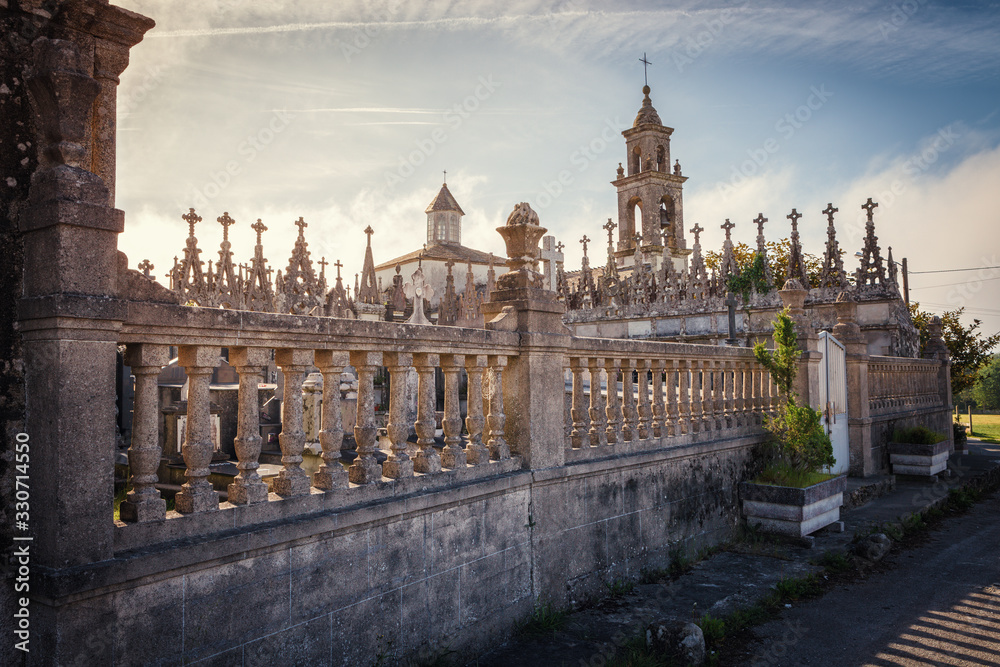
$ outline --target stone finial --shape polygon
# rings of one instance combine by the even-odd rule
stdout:
[[[804,288],[808,290],[809,284],[808,275],[803,258],[798,227],[798,221],[803,215],[793,208],[791,212],[786,218],[791,220],[790,252],[789,256],[787,278],[799,280]]]
[[[579,240],[583,247],[583,257],[587,259],[587,251],[588,245],[591,240],[586,234]]]
[[[673,174],[676,176],[682,176],[682,172],[681,167],[679,160],[675,160],[675,163],[673,169]]]
[[[315,273],[307,243],[304,236],[304,230],[308,225],[301,216],[294,224],[298,227],[298,235],[281,283],[275,285],[275,309],[281,313],[322,315],[322,309],[325,305],[325,295]]]
[[[375,273],[371,240],[374,230],[368,225],[364,231],[367,237],[367,241],[360,285],[356,287],[356,299],[362,303],[369,304],[377,304],[380,302],[379,291],[376,284]]]
[[[539,254],[538,242],[548,230],[539,224],[539,217],[529,204],[522,202],[515,206],[505,225],[496,229],[504,239],[509,260],[510,271],[499,278],[498,285],[501,289],[525,288],[529,287],[538,288],[542,287],[543,281],[537,265]]]
[[[139,263],[137,268],[142,271],[144,276],[147,278],[153,279],[150,272],[156,267],[147,259],[145,259]]]
[[[621,162],[620,162],[617,169],[617,175],[618,179],[620,179],[624,177],[624,169]]]
[[[731,238],[731,230],[736,226],[727,218],[724,223],[720,226],[725,232],[725,238],[723,246],[723,255],[721,265],[722,278],[724,282],[729,276],[739,273],[739,269],[735,259],[733,245]]]
[[[923,358],[933,358],[942,360],[946,360],[950,358],[950,352],[943,338],[943,324],[940,316],[933,316],[928,324],[928,339],[924,347]]]
[[[866,233],[859,269],[855,272],[855,284],[857,288],[863,288],[867,286],[884,286],[886,282],[886,275],[874,226],[873,211],[878,205],[869,198],[867,202],[860,207],[867,212]]]
[[[835,302],[835,311],[837,315],[837,324],[833,327],[833,332],[837,339],[844,343],[857,343],[862,342],[861,330],[856,320],[857,312],[857,303],[849,290],[839,292]]]

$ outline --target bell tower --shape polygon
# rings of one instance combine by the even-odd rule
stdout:
[[[461,226],[464,213],[444,182],[439,192],[425,210],[427,217],[427,246],[439,244],[461,244]]]
[[[682,176],[679,161],[671,167],[670,138],[674,128],[664,126],[651,102],[649,85],[642,88],[644,99],[632,127],[622,132],[626,145],[626,167],[619,165],[617,179],[612,182],[618,193],[618,223],[619,237],[615,253],[620,266],[630,266],[636,249],[636,236],[641,234],[641,245],[644,257],[661,256],[665,245],[679,270],[683,268],[690,250],[686,248],[683,219],[682,188],[687,177]]]

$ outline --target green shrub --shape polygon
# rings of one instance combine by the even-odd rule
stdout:
[[[787,308],[778,313],[774,321],[774,352],[768,350],[762,342],[754,346],[754,357],[770,374],[778,388],[781,400],[776,414],[765,418],[765,428],[776,438],[782,460],[790,467],[802,471],[817,472],[825,466],[832,466],[836,461],[829,436],[825,432],[821,423],[821,414],[808,406],[798,406],[796,393],[792,389],[797,372],[800,353],[793,324]]]
[[[895,429],[892,436],[892,442],[910,444],[934,444],[946,439],[945,435],[934,431],[924,426],[914,426]]]
[[[804,488],[835,477],[831,474],[816,472],[795,468],[783,461],[778,461],[767,466],[762,473],[755,478],[755,483],[777,486],[800,488]]]
[[[724,620],[715,618],[709,614],[705,614],[696,623],[701,629],[703,633],[706,647],[710,648],[722,640],[725,636],[726,624]]]

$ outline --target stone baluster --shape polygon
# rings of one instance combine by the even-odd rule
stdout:
[[[714,428],[714,420],[715,416],[714,411],[713,388],[713,361],[703,360],[701,363],[701,380],[700,384],[702,401],[702,430],[706,432],[711,432]]]
[[[764,376],[766,372],[761,366],[755,364],[753,368],[753,396],[754,420],[757,425],[763,424],[763,416],[765,412],[767,404],[764,394],[766,387],[764,383]]]
[[[745,386],[744,383],[747,365],[745,361],[737,361],[734,366],[734,426],[738,428],[747,425],[746,414]]]
[[[631,359],[622,360],[622,398],[623,426],[622,430],[624,443],[638,439],[638,413],[636,409],[633,374],[636,364],[635,360]]]
[[[508,443],[505,439],[505,416],[503,400],[503,371],[507,364],[507,357],[502,355],[489,355],[488,362],[490,367],[489,412],[487,419],[490,430],[490,438],[488,444],[491,460],[504,460],[509,459],[511,455]]]
[[[382,475],[391,479],[397,479],[414,476],[414,463],[409,457],[407,439],[409,429],[406,420],[407,396],[406,379],[408,371],[413,364],[413,355],[408,353],[384,353],[384,363],[389,373],[389,409],[386,430],[390,451],[386,460],[382,465]]]
[[[218,494],[209,482],[210,465],[214,449],[212,438],[209,385],[211,375],[219,361],[220,348],[192,345],[181,345],[178,354],[178,364],[184,367],[188,380],[187,421],[182,453],[187,468],[185,474],[187,480],[175,497],[175,511],[186,514],[218,510]]]
[[[652,389],[653,393],[652,404],[652,424],[653,436],[657,438],[662,438],[665,434],[665,414],[663,384],[666,362],[662,359],[652,362]]]
[[[382,470],[377,461],[378,448],[376,442],[377,429],[374,412],[374,375],[382,363],[382,353],[374,352],[359,351],[350,353],[350,360],[358,375],[358,391],[356,421],[354,432],[357,449],[357,457],[348,470],[350,482],[357,484],[367,484],[380,481],[382,477]]]
[[[464,355],[449,355],[440,355],[440,362],[444,377],[444,417],[442,421],[444,440],[445,445],[441,453],[442,466],[446,468],[464,468],[466,464],[466,454],[462,442],[461,432],[462,424],[459,399],[460,372],[464,364]]]
[[[169,361],[168,347],[164,345],[144,344],[129,344],[123,361],[130,367],[135,379],[132,434],[128,455],[131,489],[120,506],[121,521],[142,523],[165,520],[166,503],[155,486],[158,480],[157,473],[162,454],[158,433],[159,403],[157,380],[162,369]]]
[[[597,447],[607,443],[606,429],[607,425],[607,415],[604,408],[601,386],[601,378],[604,367],[604,360],[599,358],[589,358],[590,382],[590,399],[589,416],[590,420],[589,441],[590,446]]]
[[[238,461],[237,465],[238,473],[232,483],[228,485],[228,502],[238,505],[248,505],[268,501],[268,488],[257,472],[262,442],[259,423],[260,408],[259,393],[259,385],[262,371],[270,359],[270,350],[262,348],[241,347],[229,347],[229,362],[239,375],[237,431],[234,446]]]
[[[651,364],[650,360],[641,360],[637,362],[638,382],[638,434],[640,439],[646,439],[650,437],[652,413],[649,395],[649,376]]]
[[[769,413],[773,415],[776,414],[779,403],[781,398],[778,386],[770,373],[767,373],[769,404]]]
[[[571,443],[572,448],[577,449],[582,447],[584,436],[587,431],[586,415],[587,413],[584,383],[584,374],[586,359],[576,357],[570,360],[572,379],[571,415],[572,420]],[[593,392],[593,385],[590,390]]]
[[[683,431],[679,417],[678,405],[677,401],[679,378],[679,362],[676,360],[667,360],[666,365],[667,376],[666,381],[667,417],[667,430],[666,432],[668,436],[677,436],[681,435]]]
[[[704,384],[703,362],[696,360],[691,360],[691,379],[690,383],[691,399],[691,433],[699,433],[703,427],[704,406],[703,396]]]
[[[618,441],[618,434],[622,424],[622,411],[617,388],[621,360],[609,358],[605,363],[607,374],[607,390],[606,413],[607,418],[606,435],[607,445],[615,445]]]
[[[692,384],[693,373],[692,369],[694,362],[686,360],[681,360],[677,362],[679,375],[679,396],[680,402],[677,429],[678,435],[682,431],[686,434],[695,432],[695,427],[696,421],[694,417],[691,398],[692,392]]]
[[[323,400],[321,414],[321,429],[319,434],[323,462],[313,478],[313,487],[324,491],[348,487],[348,474],[340,462],[344,431],[343,430],[340,383],[343,370],[349,363],[348,353],[329,350],[316,350],[315,355],[315,363],[323,376]]]
[[[724,428],[732,428],[736,427],[735,400],[735,391],[734,387],[735,381],[736,366],[734,362],[730,360],[723,361],[723,378],[725,397],[725,402],[724,411],[725,415]]]
[[[468,433],[468,442],[466,446],[466,460],[469,465],[479,465],[488,463],[490,459],[490,453],[488,448],[483,442],[483,432],[485,421],[482,397],[483,393],[483,379],[484,371],[488,363],[488,355],[467,355],[465,359],[468,382],[467,389],[467,416],[465,422]]]
[[[436,473],[441,471],[441,462],[439,454],[434,446],[434,439],[436,424],[436,396],[435,369],[440,363],[438,354],[414,354],[414,363],[418,377],[417,419],[414,425],[417,436],[418,451],[414,459],[414,470],[423,473]]]
[[[714,362],[713,381],[713,408],[715,429],[724,430],[727,426],[727,417],[726,385],[727,363],[725,359]]]
[[[309,494],[310,479],[301,467],[305,438],[303,427],[303,397],[302,386],[305,373],[313,363],[313,350],[284,348],[276,351],[275,360],[283,375],[284,386],[281,413],[282,428],[279,438],[283,467],[273,484],[274,492],[281,496],[289,497]]]

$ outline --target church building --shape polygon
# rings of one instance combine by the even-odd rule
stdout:
[[[444,182],[440,190],[425,210],[427,217],[427,233],[424,247],[375,266],[376,280],[386,289],[392,286],[397,269],[405,282],[409,280],[418,267],[422,265],[425,283],[433,287],[434,295],[430,301],[432,309],[438,304],[446,289],[448,270],[450,264],[456,291],[463,291],[470,264],[476,285],[487,285],[491,264],[498,276],[506,271],[506,259],[462,245],[462,218],[466,215]]]

